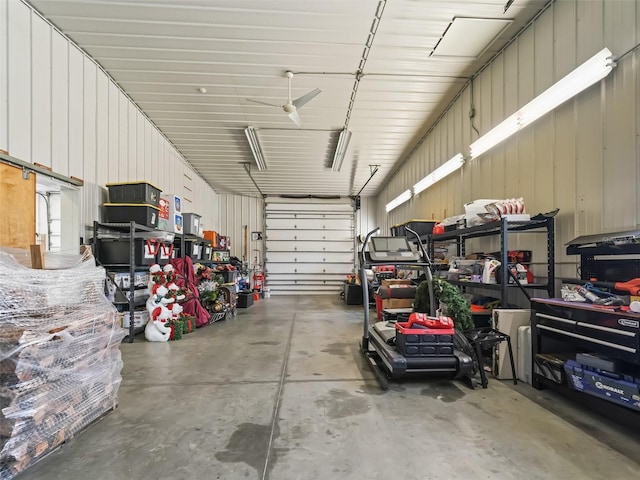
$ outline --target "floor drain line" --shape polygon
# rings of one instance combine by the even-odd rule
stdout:
[[[294,328],[296,317],[296,313],[294,313],[287,343],[282,367],[280,380],[278,386],[271,424],[271,428],[266,455],[265,463],[262,475],[262,480],[268,480],[268,470],[270,457],[273,443],[276,424],[278,420],[281,398],[288,366]]]

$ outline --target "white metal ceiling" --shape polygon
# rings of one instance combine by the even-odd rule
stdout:
[[[472,73],[476,71],[527,23],[549,0],[516,0],[504,14],[504,0],[229,0],[29,0],[32,5],[100,63],[219,193],[258,194],[241,163],[254,161],[243,131],[249,125],[257,128],[268,167],[267,171],[251,171],[263,194],[322,195],[354,195],[370,177],[371,165],[381,166],[361,195],[374,195],[397,165],[401,163]],[[514,20],[479,58],[429,56],[454,17],[509,18]],[[300,110],[303,127],[298,129],[280,109],[248,102],[247,98],[280,104],[287,99],[286,69],[294,72],[292,98],[319,87],[323,92]],[[339,130],[347,124],[353,134],[341,172],[332,172],[330,168]],[[367,56],[361,76],[356,75]]]

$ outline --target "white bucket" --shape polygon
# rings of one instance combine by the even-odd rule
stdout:
[[[270,298],[270,289],[268,288],[264,288],[263,293],[264,298]]]

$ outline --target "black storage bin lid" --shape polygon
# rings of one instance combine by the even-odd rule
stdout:
[[[149,207],[159,211],[159,207],[153,205],[147,204],[143,204],[121,203],[104,203],[103,206],[108,207]]]
[[[136,185],[144,184],[149,185],[154,188],[162,192],[162,189],[148,181],[134,181],[130,182],[114,182],[108,183],[104,186],[109,187],[117,186]]]

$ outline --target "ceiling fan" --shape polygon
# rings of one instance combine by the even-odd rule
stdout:
[[[297,110],[299,109],[322,92],[317,88],[294,100],[291,99],[291,81],[294,75],[292,71],[286,71],[286,76],[288,80],[288,96],[287,103],[281,105],[273,104],[253,99],[247,98],[247,101],[255,103],[280,108],[284,111],[295,124],[300,127],[302,126],[302,122]]]

